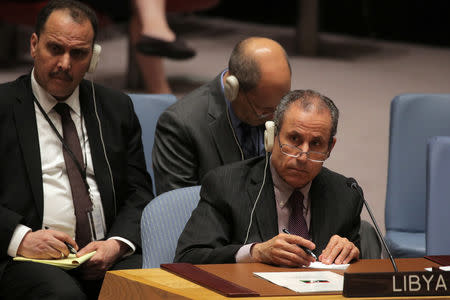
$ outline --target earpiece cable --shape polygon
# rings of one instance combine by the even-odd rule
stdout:
[[[254,212],[259,199],[266,180],[267,170],[268,162],[269,152],[266,152],[265,159],[265,163],[263,180],[261,186],[254,204],[251,212],[250,219],[247,231],[245,240],[243,244],[244,245],[246,244],[248,239],[250,230],[251,228],[253,217]]]
[[[109,160],[107,156],[106,149],[103,136],[101,121],[98,114],[97,107],[95,92],[94,84],[92,78],[91,80],[91,84],[93,97],[94,105],[94,110],[99,128],[100,138],[106,163],[108,168],[109,173],[112,187],[113,197],[114,203],[115,215],[117,215],[117,210],[116,195],[113,176],[112,171]]]

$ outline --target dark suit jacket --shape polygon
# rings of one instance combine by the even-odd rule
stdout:
[[[157,195],[177,188],[201,184],[203,176],[210,170],[222,165],[238,161],[242,159],[240,151],[227,117],[225,100],[221,89],[220,74],[215,79],[192,92],[166,110],[160,117],[157,124],[153,152],[153,168],[155,179],[156,191]]]
[[[244,243],[252,209],[263,180],[265,158],[256,158],[248,160],[224,166],[212,171],[205,176],[200,194],[201,198],[197,208],[193,211],[192,215],[179,239],[175,258],[175,262],[188,262],[197,264],[212,263],[235,263],[235,254]],[[310,232],[316,248],[313,252],[318,256],[326,246],[331,236],[335,234],[350,239],[359,249],[360,239],[359,233],[360,221],[360,214],[363,202],[361,197],[346,185],[346,178],[323,167],[312,183],[310,191],[311,203],[311,217]],[[267,168],[266,181],[254,212],[248,243],[267,241],[278,234],[278,222],[273,183],[270,168]]]
[[[107,237],[118,236],[128,239],[139,248],[141,244],[140,239],[140,219],[143,208],[153,197],[150,177],[146,170],[139,122],[134,112],[131,100],[127,95],[96,85],[95,90],[98,112],[101,122],[106,151],[112,169],[116,198],[114,202],[112,185],[100,138],[99,126],[94,113],[92,89],[89,82],[83,81],[80,85],[80,103],[89,139],[96,181],[102,200],[107,230]],[[0,85],[0,128],[1,132],[0,151],[0,277],[8,260],[7,249],[13,233],[18,224],[23,224],[37,230],[42,228],[43,212],[43,189],[41,163],[37,129],[30,75],[19,77],[16,81]]]

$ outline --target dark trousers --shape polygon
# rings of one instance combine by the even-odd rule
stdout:
[[[0,299],[62,299],[66,300],[75,299],[97,299],[100,291],[103,280],[82,280],[79,276],[77,269],[66,271],[60,268],[53,266],[39,263],[27,262],[17,262],[11,260],[6,267],[0,280]],[[117,262],[110,270],[131,269],[140,269],[142,266],[142,254],[134,254]]]

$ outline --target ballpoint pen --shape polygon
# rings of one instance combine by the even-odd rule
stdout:
[[[75,254],[77,254],[77,252],[75,248],[70,244],[68,242],[64,241],[64,243],[67,247],[68,248],[70,253]]]
[[[298,246],[303,250],[309,255],[312,256],[317,262],[317,258],[315,254],[309,249],[301,245],[296,245]],[[290,233],[287,229],[283,228],[282,231],[287,234],[291,234]]]
[[[68,247],[69,252],[73,254],[77,254],[77,251],[72,245],[65,241],[62,242],[66,245],[67,249]],[[44,226],[45,231],[46,230],[51,229],[47,226]]]

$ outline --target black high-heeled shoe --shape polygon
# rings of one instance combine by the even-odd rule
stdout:
[[[139,40],[136,45],[136,49],[143,54],[151,56],[158,56],[165,57],[173,59],[188,59],[193,57],[196,55],[196,51],[188,46],[182,39],[176,38],[175,41],[170,42],[148,36],[142,34]]]

